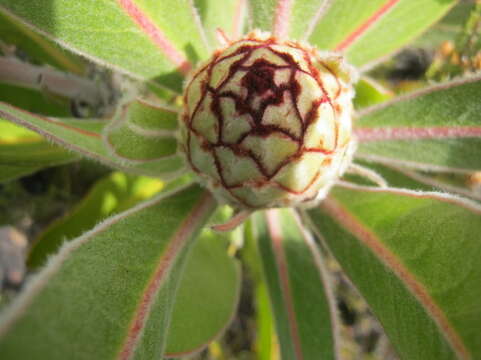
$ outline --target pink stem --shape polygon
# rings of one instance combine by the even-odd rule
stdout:
[[[211,228],[216,231],[223,232],[231,231],[233,230],[244,222],[252,213],[252,211],[245,210],[240,212],[232,217],[225,223],[212,226]]]

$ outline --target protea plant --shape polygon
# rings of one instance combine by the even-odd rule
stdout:
[[[479,35],[481,4],[471,1],[458,3],[454,0],[81,0],[0,0],[0,117],[0,176],[7,199],[29,175],[48,167],[74,163],[85,171],[107,172],[98,163],[117,169],[96,182],[84,199],[57,220],[31,230],[27,278],[17,296],[4,296],[0,325],[0,359],[150,359],[195,357],[205,359],[368,359],[481,359],[481,212],[478,171],[481,167],[481,76],[475,73],[481,66]],[[411,42],[448,12],[447,27],[435,28],[417,43],[431,50],[439,46],[427,74],[410,82],[389,80],[389,56]],[[11,268],[4,252],[0,265],[7,281],[21,283],[21,270]],[[372,311],[361,326],[348,319],[352,305],[355,316]],[[367,326],[377,345],[361,349]],[[39,213],[48,213],[52,203],[42,200]],[[235,334],[249,343],[236,351]],[[6,212],[4,224],[19,225]],[[13,199],[8,200],[8,211],[18,208]],[[449,80],[428,84],[426,78]]]

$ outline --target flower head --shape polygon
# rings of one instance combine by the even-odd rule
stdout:
[[[350,162],[354,146],[351,127],[354,70],[346,64],[341,56],[334,53],[322,53],[305,44],[289,41],[280,41],[266,33],[253,32],[215,52],[210,59],[193,72],[185,87],[185,101],[181,124],[181,147],[191,168],[220,200],[241,208],[253,208],[286,207],[314,203],[324,197],[333,183],[344,171]]]

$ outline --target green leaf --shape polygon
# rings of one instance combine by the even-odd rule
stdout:
[[[66,163],[71,161],[77,159],[77,156],[66,151],[56,146],[49,144],[43,140],[32,142],[22,142],[6,144],[0,142],[0,164],[11,165],[46,167],[54,165]]]
[[[481,95],[481,77],[477,76],[434,86],[397,98],[391,102],[387,102],[362,111],[359,119],[356,123],[356,134],[360,142],[357,156],[381,162],[403,164],[424,169],[469,171],[481,169],[481,124],[479,117],[481,106],[479,99]]]
[[[72,116],[71,115],[70,103],[64,99],[50,95],[44,94],[36,90],[5,84],[0,84],[0,101],[5,102],[28,111],[43,115],[58,117]]]
[[[319,20],[325,13],[328,9],[332,0],[297,0],[293,2],[291,12],[289,19],[289,37],[292,39],[305,40],[307,39]]]
[[[203,29],[195,7],[193,0],[161,1],[150,0],[124,1],[135,3],[153,22],[163,33],[167,39],[189,59],[194,64],[210,55],[208,51],[208,47],[203,38]]]
[[[400,358],[413,360],[436,359],[476,359],[481,357],[481,344],[479,340],[479,325],[481,321],[481,244],[479,240],[481,229],[481,206],[440,193],[426,193],[403,190],[352,187],[334,190],[332,198],[324,201],[319,208],[308,211],[313,224],[356,287],[366,299],[372,310],[381,322]]]
[[[195,0],[195,4],[197,8],[209,42],[211,46],[216,47],[217,42],[216,30],[221,29],[225,32],[227,36],[235,40],[243,31],[244,21],[247,15],[246,2],[245,0],[227,0],[223,1],[211,0]]]
[[[187,262],[176,297],[169,332],[166,352],[170,354],[192,352],[207,344],[224,329],[232,317],[237,305],[240,285],[240,271],[235,260],[226,254],[227,243],[225,238],[205,229],[203,234],[194,246]],[[84,199],[69,215],[54,223],[37,239],[29,256],[29,266],[35,268],[44,263],[48,256],[55,252],[66,238],[75,238],[108,216],[129,208],[156,193],[163,187],[160,181],[143,177],[134,177],[116,172],[98,182]]]
[[[56,146],[49,144],[39,136],[34,133],[4,120],[0,120],[0,182],[10,181],[37,171],[43,168],[67,163],[76,160],[77,156],[66,151]]]
[[[446,13],[456,2],[456,0],[372,0],[368,1],[360,0],[343,0],[334,2],[316,26],[309,40],[313,44],[322,49],[333,49],[345,52],[348,60],[352,64],[363,68],[370,67],[384,57],[394,52],[414,39]]]
[[[237,309],[240,291],[240,267],[236,260],[227,254],[228,241],[225,237],[210,230],[204,230],[193,249],[183,274],[175,301],[169,332],[166,350],[166,356],[171,357],[190,354],[199,351],[206,346],[224,331],[232,319]]]
[[[259,283],[256,288],[254,296],[255,296],[256,318],[256,344],[255,348],[259,360],[270,360],[274,358],[275,348],[274,337],[274,318],[272,312],[268,291],[265,283]]]
[[[103,120],[88,120],[58,119],[48,118],[27,112],[7,104],[0,102],[0,116],[32,130],[44,136],[49,140],[81,155],[121,170],[135,174],[153,176],[167,178],[183,169],[183,160],[178,156],[171,156],[165,159],[154,161],[136,162],[135,164],[127,162],[110,153],[109,149],[105,145],[102,139],[102,132],[107,122]]]
[[[252,9],[253,27],[254,29],[258,28],[262,30],[272,32],[276,35],[286,36],[291,39],[300,40],[305,40],[311,32],[319,19],[329,6],[330,0],[253,0],[249,2]]]
[[[272,27],[274,22],[277,0],[250,0],[249,3],[251,13],[250,13],[252,24],[253,29],[259,29],[265,31],[272,31]]]
[[[257,219],[259,230],[258,247],[264,274],[268,287],[274,315],[279,342],[283,359],[316,359],[321,353],[325,359],[336,359],[336,335],[335,301],[332,295],[327,273],[315,243],[303,230],[292,211],[286,210],[267,210],[265,219]]]
[[[151,197],[163,188],[163,184],[158,180],[142,177],[131,176],[116,171],[105,178],[98,181],[83,200],[66,216],[54,222],[43,232],[36,239],[30,251],[28,258],[28,264],[30,268],[37,268],[45,263],[47,257],[56,252],[65,240],[77,237],[94,226],[107,217],[125,210],[135,205],[141,201]]]
[[[15,48],[28,56],[30,60],[51,65],[63,70],[78,74],[84,73],[84,63],[79,57],[67,52],[57,44],[41,35],[33,31],[24,25],[5,14],[0,13],[0,32],[2,35],[2,41],[7,44],[15,46]]]
[[[242,260],[247,273],[248,278],[252,279],[254,290],[255,317],[256,325],[255,323],[256,333],[254,347],[259,360],[268,360],[277,359],[278,348],[277,339],[275,333],[273,313],[267,285],[264,279],[258,244],[258,235],[257,228],[258,222],[264,220],[258,216],[255,222],[251,216],[243,225],[244,229],[244,242],[241,251]]]
[[[366,77],[361,77],[361,78],[355,87],[355,93],[356,95],[353,101],[354,105],[356,109],[374,105],[388,100],[393,97],[394,93],[387,89],[383,88],[381,84],[370,78]]]
[[[11,143],[27,141],[39,141],[43,138],[36,133],[23,127],[17,125],[11,122],[6,120],[0,119],[0,142],[5,143]]]
[[[193,240],[216,207],[214,199],[196,186],[192,186],[168,196],[163,196],[142,204],[133,209],[108,219],[89,232],[67,243],[39,274],[31,280],[15,303],[4,312],[0,326],[0,346],[2,350],[2,359],[65,359],[65,353],[72,359],[109,359],[126,358],[159,359],[163,355],[172,305],[187,252]]]
[[[182,71],[186,71],[188,64],[184,52],[192,59],[205,55],[187,0],[182,0],[173,2],[140,0],[135,2],[131,0],[107,1],[87,0],[73,3],[68,0],[40,0],[33,3],[28,0],[0,0],[0,10],[23,21],[37,31],[58,42],[63,46],[92,60],[143,80],[155,79],[157,83],[179,92],[182,84]]]
[[[178,111],[174,109],[159,107],[151,105],[139,100],[131,103],[125,107],[123,113],[111,122],[105,129],[105,138],[113,153],[120,158],[127,161],[153,161],[171,156],[176,153],[177,143],[175,139],[175,130],[177,127],[177,121]]]

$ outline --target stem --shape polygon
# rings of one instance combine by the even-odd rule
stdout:
[[[346,172],[349,173],[355,174],[366,178],[380,187],[388,187],[387,181],[379,174],[373,170],[362,166],[357,164],[351,163],[348,168]]]
[[[49,67],[35,65],[21,61],[13,57],[0,57],[0,82],[31,89],[42,91],[46,91],[53,94],[72,99],[82,100],[87,102],[92,105],[98,105],[105,96],[101,92],[99,88],[93,81],[71,74],[62,72]]]

